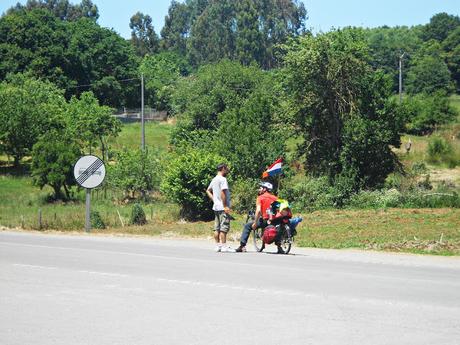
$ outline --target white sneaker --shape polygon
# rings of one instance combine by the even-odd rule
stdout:
[[[234,252],[232,253],[236,252],[235,249],[234,249],[229,246],[222,246],[221,251],[222,252]]]
[[[216,246],[215,248],[215,252],[221,252],[222,251],[222,247],[220,246]]]

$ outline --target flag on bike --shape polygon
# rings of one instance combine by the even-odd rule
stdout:
[[[266,178],[270,176],[274,176],[278,174],[282,173],[282,158],[278,158],[274,163],[269,166],[265,172],[264,173],[263,171],[262,178]]]

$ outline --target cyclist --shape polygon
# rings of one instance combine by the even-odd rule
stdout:
[[[258,196],[256,200],[256,208],[254,220],[249,222],[245,224],[243,229],[240,241],[240,246],[236,250],[236,252],[246,252],[246,246],[251,230],[256,230],[254,229],[265,227],[269,218],[269,214],[267,212],[270,208],[272,203],[278,199],[278,197],[272,193],[273,187],[272,183],[266,182],[261,182],[259,185]],[[278,253],[284,253],[282,249],[278,243]],[[262,243],[262,249],[266,246]]]

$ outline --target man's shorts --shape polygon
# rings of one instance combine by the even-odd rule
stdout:
[[[214,230],[216,231],[220,231],[226,233],[230,230],[230,216],[226,213],[223,211],[214,211],[215,215],[215,225]]]

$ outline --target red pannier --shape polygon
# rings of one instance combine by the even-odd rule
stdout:
[[[262,239],[265,244],[269,244],[273,243],[277,234],[277,230],[275,226],[271,225],[269,225],[265,228]]]

